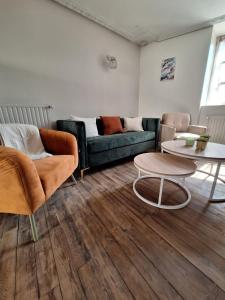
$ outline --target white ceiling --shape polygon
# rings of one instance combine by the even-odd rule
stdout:
[[[117,33],[131,41],[140,44],[163,40],[172,37],[199,29],[218,22],[225,19],[225,0],[111,0],[53,0],[71,9],[92,20]]]

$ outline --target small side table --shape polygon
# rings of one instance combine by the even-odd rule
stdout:
[[[137,197],[146,203],[155,207],[166,209],[179,209],[185,207],[190,202],[191,198],[190,192],[186,186],[180,182],[176,180],[171,178],[172,177],[184,178],[190,176],[195,173],[196,169],[196,164],[192,161],[188,159],[176,156],[171,154],[161,153],[146,153],[138,155],[134,159],[134,164],[138,171],[138,175],[137,179],[133,183],[133,190]],[[186,192],[187,196],[187,200],[181,204],[175,205],[168,205],[162,204],[162,196],[163,190],[164,180],[166,180],[174,183]],[[158,199],[157,203],[145,198],[139,194],[136,188],[137,182],[146,178],[160,178],[160,187]],[[148,175],[141,176],[141,172]]]

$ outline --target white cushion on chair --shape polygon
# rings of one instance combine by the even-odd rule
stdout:
[[[175,135],[175,139],[177,139],[184,140],[188,138],[192,138],[192,139],[196,140],[200,137],[199,135],[188,132],[176,132]]]

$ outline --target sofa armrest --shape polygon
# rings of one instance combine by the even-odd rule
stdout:
[[[188,128],[188,132],[195,134],[201,135],[206,134],[207,128],[206,126],[194,125],[190,125]]]
[[[39,176],[35,166],[32,160],[27,156],[21,152],[15,149],[2,146],[0,146],[0,212],[20,214],[29,215],[36,211],[45,201],[45,196]]]
[[[176,130],[176,128],[168,125],[162,124],[161,123],[160,137],[161,143],[165,141],[173,140],[175,136]]]
[[[61,131],[64,131],[74,135],[76,137],[78,145],[79,165],[79,169],[84,169],[88,168],[88,163],[87,146],[86,133],[85,126],[84,122],[80,121],[68,120],[59,120],[55,123],[57,124],[57,129]]]
[[[143,125],[143,129],[146,131],[154,131],[155,133],[155,147],[157,150],[159,140],[160,126],[160,119],[158,118],[143,118],[142,125]]]

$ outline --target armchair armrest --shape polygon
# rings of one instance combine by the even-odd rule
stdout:
[[[0,212],[30,215],[38,209],[45,201],[45,196],[38,173],[34,164],[32,160],[27,156],[21,152],[12,148],[0,146]]]
[[[194,125],[190,125],[188,128],[188,132],[195,134],[201,135],[206,133],[207,129],[207,128],[206,126]]]
[[[160,126],[160,119],[158,118],[143,118],[142,122],[143,128],[146,131],[154,131],[155,133],[155,147],[157,150],[159,140]]]
[[[176,130],[176,128],[168,125],[162,124],[161,125],[161,142],[167,141],[169,140],[173,140],[175,136]]]
[[[57,123],[57,128],[58,130],[67,132],[74,135],[76,137],[78,145],[79,161],[79,167],[80,169],[84,169],[88,168],[88,163],[87,146],[86,133],[85,126],[84,122],[80,121],[68,120],[58,120]]]
[[[69,133],[53,130],[41,128],[40,130],[39,128],[41,138],[46,151],[53,154],[58,155],[73,155],[76,157],[78,156],[77,151],[78,153],[76,138],[72,135]]]

